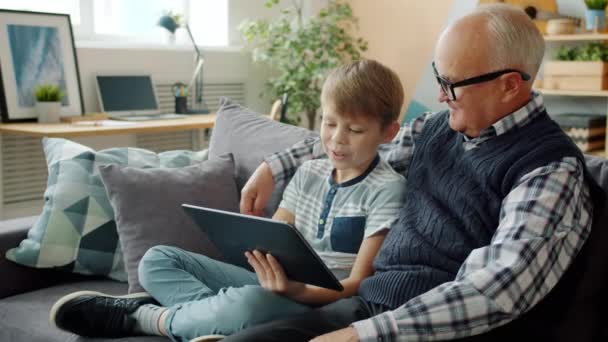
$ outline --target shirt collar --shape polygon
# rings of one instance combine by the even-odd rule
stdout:
[[[540,114],[545,111],[544,103],[540,93],[532,91],[530,101],[524,106],[496,122],[491,126],[481,131],[479,136],[474,138],[469,138],[463,135],[464,137],[464,141],[469,143],[478,144],[492,137],[501,135],[511,130],[516,127],[520,127],[525,125]]]

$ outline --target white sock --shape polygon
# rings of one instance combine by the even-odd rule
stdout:
[[[151,304],[146,304],[141,306],[131,315],[136,321],[134,328],[134,332],[139,334],[152,335],[163,336],[161,332],[158,324],[161,316],[167,309],[167,308],[162,307]]]

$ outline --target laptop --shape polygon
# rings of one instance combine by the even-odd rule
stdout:
[[[247,261],[244,252],[256,249],[264,253],[271,253],[282,265],[289,279],[338,291],[343,291],[343,286],[297,229],[286,222],[191,205],[183,204],[182,208],[194,221],[214,244],[222,255],[225,262],[254,271]]]
[[[96,75],[97,92],[102,112],[108,113],[109,118],[117,120],[138,121],[172,119],[177,119],[187,117],[187,115],[171,113],[160,113],[159,104],[155,89],[154,84],[150,75]]]

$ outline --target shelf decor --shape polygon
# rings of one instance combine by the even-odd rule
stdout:
[[[35,121],[37,117],[35,92],[35,88],[41,84],[57,84],[61,92],[65,95],[61,101],[61,116],[80,116],[84,111],[76,52],[74,46],[73,33],[69,15],[63,14],[5,10],[0,10],[0,36],[7,39],[0,39],[0,110],[3,122]]]
[[[544,67],[543,87],[550,89],[573,90],[585,90],[594,91],[608,89],[608,63],[599,61],[546,61]]]
[[[543,87],[549,89],[572,90],[598,91],[608,89],[608,68],[606,64],[608,60],[608,49],[605,44],[597,43],[589,43],[585,45],[572,47],[564,46],[557,49],[555,55],[556,61],[547,61],[544,65],[544,72]]]
[[[568,113],[553,116],[553,118],[570,137],[579,148],[584,152],[604,149],[605,145],[606,125],[606,116],[602,114],[601,115],[597,115],[581,113]]]

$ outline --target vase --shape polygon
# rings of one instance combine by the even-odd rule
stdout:
[[[36,110],[38,114],[38,123],[55,123],[60,122],[61,102],[36,102]]]
[[[585,13],[585,17],[586,27],[587,30],[597,32],[605,30],[606,24],[606,15],[605,10],[595,10],[587,9]]]

